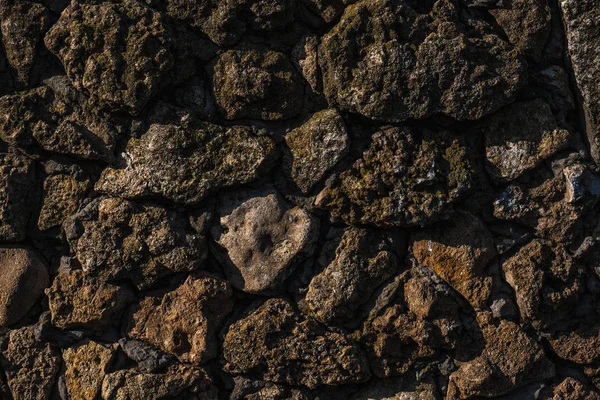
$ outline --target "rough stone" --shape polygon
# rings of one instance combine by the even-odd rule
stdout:
[[[424,226],[441,219],[446,219],[453,210],[453,205],[467,194],[472,185],[473,175],[473,166],[467,154],[467,149],[458,137],[444,131],[436,133],[428,130],[418,131],[408,127],[386,129],[374,134],[370,145],[353,165],[341,173],[320,193],[315,202],[318,207],[328,209],[335,220],[341,220],[351,225],[360,224],[368,224],[386,228],[397,226]]]
[[[572,377],[567,377],[559,383],[549,387],[541,393],[538,399],[543,400],[596,400],[600,399],[600,395],[589,388],[581,382]]]
[[[46,265],[44,261],[31,249],[27,247],[6,247],[2,246],[0,249],[0,274],[3,278],[0,282],[0,326],[5,326],[12,325],[21,319],[27,313],[43,294],[44,289],[49,285],[49,279]]]
[[[560,5],[564,22],[569,53],[573,70],[579,91],[583,101],[583,109],[585,117],[587,139],[591,148],[591,154],[596,163],[600,163],[600,87],[596,84],[600,78],[600,39],[597,32],[597,22],[600,17],[600,9],[595,0],[560,0]]]
[[[596,325],[592,326],[583,326],[578,329],[558,333],[548,339],[548,343],[554,352],[561,358],[577,364],[596,364],[600,362],[600,326]],[[588,325],[586,321],[580,325]]]
[[[350,141],[344,121],[336,110],[330,109],[315,114],[304,124],[286,135],[285,140],[289,150],[284,157],[284,170],[290,178],[300,189],[305,194],[309,193],[314,186],[324,178],[349,151]]]
[[[101,331],[116,323],[117,324],[123,310],[134,298],[132,291],[125,286],[120,286],[94,279],[88,276],[81,270],[59,273],[55,278],[51,287],[46,290],[53,325],[61,329],[86,329],[94,331]]]
[[[203,276],[197,279],[190,277],[178,288],[162,297],[147,297],[143,300],[133,315],[128,336],[134,339],[145,341],[160,348],[166,352],[175,355],[182,362],[199,365],[217,356],[217,347],[216,336],[221,324],[231,311],[233,306],[232,291],[227,283],[207,276]]]
[[[1,349],[2,357],[0,361],[7,380],[7,384],[15,399],[24,400],[45,400],[50,398],[50,393],[59,371],[61,361],[59,352],[50,345],[38,341],[35,336],[35,328],[31,326],[13,330],[9,333],[6,345]]]
[[[94,400],[100,393],[103,380],[106,375],[115,356],[115,346],[108,346],[89,340],[87,340],[63,351],[63,358],[65,365],[65,370],[64,377],[67,390],[71,399]]]
[[[212,400],[216,398],[217,392],[204,368],[186,365],[175,365],[160,373],[150,373],[133,369],[116,371],[106,375],[102,384],[101,396],[102,400],[140,400],[177,398],[181,399],[194,398],[201,400]]]
[[[267,137],[253,135],[251,129],[240,126],[224,127],[202,122],[182,126],[153,124],[140,139],[130,138],[126,150],[119,158],[116,166],[105,169],[95,187],[97,191],[131,199],[160,197],[179,203],[190,205],[197,204],[214,192],[234,186],[249,183],[268,171],[272,165],[275,154],[274,142]]]
[[[489,11],[495,18],[498,24],[506,34],[513,45],[526,56],[527,56],[539,63],[545,46],[549,38],[551,29],[551,10],[547,0],[513,0],[506,3],[510,6],[503,8],[493,9]]]
[[[0,242],[17,242],[23,240],[27,235],[27,227],[32,210],[30,197],[35,184],[35,168],[33,162],[16,151],[11,151],[7,153],[0,153]]]
[[[121,2],[72,2],[62,13],[60,18],[45,37],[45,46],[60,59],[69,77],[77,89],[86,92],[101,105],[111,109],[127,111],[134,115],[139,114],[148,102],[162,89],[170,84],[177,84],[195,73],[194,60],[195,53],[191,48],[203,46],[189,34],[184,36],[174,27],[168,25],[163,15],[153,10],[138,0],[126,0]]]
[[[270,188],[256,192],[243,192],[222,200],[219,209],[220,220],[212,227],[211,232],[216,244],[212,251],[221,262],[228,280],[234,287],[246,292],[267,294],[275,292],[301,261],[312,254],[318,235],[319,225],[318,220],[300,207],[292,207],[285,202],[277,192]]]
[[[487,170],[495,181],[502,183],[514,180],[527,171],[531,170],[544,160],[567,147],[569,139],[569,131],[559,128],[549,106],[541,100],[516,103],[504,109],[490,118],[484,129],[486,150]]]
[[[504,394],[516,388],[535,382],[541,382],[553,377],[555,373],[555,367],[545,355],[541,346],[523,332],[515,323],[501,320],[495,325],[488,313],[478,314],[478,322],[481,326],[484,337],[487,344],[480,356],[468,362],[464,363],[451,375],[447,398],[454,399],[467,399],[477,396],[492,397]]]
[[[473,307],[480,309],[485,308],[491,295],[493,283],[492,277],[487,274],[487,266],[496,255],[493,237],[481,220],[470,213],[460,212],[452,219],[434,228],[418,232],[413,236],[412,253],[418,263],[430,268],[469,301]]]
[[[407,2],[395,0],[363,0],[347,7],[339,23],[323,37],[319,52],[319,60],[323,73],[324,91],[330,104],[342,110],[361,114],[372,119],[393,123],[405,121],[410,118],[419,119],[442,113],[460,120],[474,120],[496,111],[511,102],[526,80],[526,64],[516,55],[517,51],[495,34],[493,28],[482,20],[478,20],[467,11],[460,11],[452,1]]]
[[[264,120],[284,120],[297,116],[301,111],[304,88],[302,78],[285,54],[267,49],[261,46],[242,47],[226,51],[216,58],[209,68],[209,72],[211,76],[218,110],[226,118],[231,120],[246,118]]]
[[[168,365],[172,363],[175,357],[165,353],[153,346],[142,341],[123,338],[119,340],[119,346],[127,356],[129,358],[137,363],[139,368],[149,372],[156,372],[160,370],[164,370]]]
[[[17,88],[22,89],[30,87],[32,74],[42,37],[48,25],[49,21],[48,11],[43,5],[27,1],[20,1],[18,2],[5,2],[0,5],[0,15],[2,19],[0,25],[0,29],[2,36],[2,41],[6,54],[7,59],[14,71],[14,78]]]
[[[327,325],[347,322],[356,316],[356,312],[360,305],[368,301],[376,289],[395,273],[398,267],[398,260],[392,249],[392,243],[385,235],[373,230],[357,228],[350,228],[344,232],[341,238],[335,238],[333,245],[339,243],[335,249],[335,258],[328,264],[323,265],[323,271],[314,277],[310,282],[307,293],[301,308],[304,312]],[[319,258],[319,263],[327,263],[331,255],[327,254],[329,245],[325,243],[323,252]]]
[[[101,280],[129,280],[139,289],[151,287],[164,277],[179,272],[187,272],[200,268],[206,258],[207,248],[205,238],[192,229],[185,214],[167,210],[158,206],[137,204],[123,199],[101,197],[91,202],[82,210],[65,221],[63,227],[72,252],[76,257],[86,274]]]
[[[312,389],[324,384],[328,385],[361,382],[369,379],[370,375],[368,363],[359,346],[343,334],[331,331],[316,322],[297,313],[287,301],[280,299],[270,299],[249,315],[230,326],[223,343],[223,355],[226,362],[224,370],[232,374],[242,374],[252,372],[267,381],[307,386]]]

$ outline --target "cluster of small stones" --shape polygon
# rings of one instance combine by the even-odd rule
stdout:
[[[414,400],[513,399],[600,400],[600,2],[591,0],[0,0],[0,399],[5,400],[281,400]]]

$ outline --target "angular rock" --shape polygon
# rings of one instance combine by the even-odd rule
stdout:
[[[130,138],[126,150],[119,158],[117,166],[105,169],[95,187],[97,191],[131,199],[159,197],[183,204],[190,205],[197,204],[215,191],[251,182],[269,170],[275,158],[275,147],[273,141],[267,137],[253,135],[251,129],[239,126],[226,127],[201,122],[182,126],[153,124],[140,139]]]
[[[513,0],[507,3],[508,7],[489,10],[511,42],[520,52],[538,62],[540,61],[544,48],[549,38],[551,29],[551,10],[548,4],[547,0]]]
[[[46,85],[26,92],[0,98],[0,138],[24,151],[29,151],[32,145],[36,144],[46,151],[73,156],[77,158],[110,162],[114,157],[113,153],[118,132],[105,115],[98,114],[90,105],[84,97],[73,94],[75,90],[65,76],[57,76],[46,81]]]
[[[94,101],[110,109],[121,110],[137,115],[156,94],[168,85],[177,84],[195,73],[194,59],[195,52],[190,49],[203,45],[189,35],[183,37],[175,28],[168,25],[163,15],[153,10],[138,0],[126,0],[118,3],[110,2],[97,2],[71,3],[62,13],[60,18],[45,37],[46,47],[60,59],[69,77],[77,89],[88,93]]]
[[[561,358],[577,364],[596,364],[600,362],[600,325],[587,326],[587,321],[581,323],[582,326],[571,331],[560,332],[548,339],[548,343],[553,351]]]
[[[516,103],[504,109],[490,118],[484,129],[486,150],[487,170],[495,181],[500,183],[512,181],[527,171],[531,170],[547,158],[564,149],[569,144],[569,131],[559,128],[549,106],[540,99],[527,102]]]
[[[35,336],[35,328],[31,326],[13,330],[9,333],[7,342],[1,351],[3,357],[0,360],[4,372],[7,380],[7,384],[15,399],[24,400],[45,400],[50,398],[50,393],[58,374],[61,362],[60,353],[50,345],[38,341]]]
[[[275,190],[268,188],[257,192],[241,192],[239,196],[223,199],[219,207],[220,221],[212,227],[211,232],[216,244],[213,248],[215,256],[220,260],[228,280],[232,286],[245,292],[266,294],[276,292],[283,282],[300,262],[312,254],[319,234],[319,224],[317,219],[300,207],[290,207]]]
[[[525,325],[531,325],[536,329],[557,329],[561,323],[568,320],[586,290],[585,269],[573,259],[567,252],[565,248],[559,245],[553,247],[550,243],[538,239],[534,239],[501,265],[507,282],[511,285],[514,290],[522,321]]]
[[[223,343],[223,355],[226,362],[224,368],[226,372],[233,374],[253,373],[267,381],[307,386],[312,389],[322,385],[330,385],[362,382],[370,378],[369,366],[365,356],[359,346],[343,334],[331,331],[313,320],[306,318],[294,311],[287,301],[280,299],[270,299],[245,318],[230,326]]]
[[[307,22],[311,25],[318,28],[335,22],[342,14],[347,4],[355,2],[355,0],[299,0],[299,15],[301,19]]]
[[[207,373],[203,368],[186,365],[176,365],[161,373],[152,374],[134,369],[116,371],[106,375],[102,384],[101,396],[102,400],[133,400],[166,399],[172,398],[181,399],[193,398],[211,400],[216,398],[217,390],[213,385]]]
[[[328,209],[335,220],[341,220],[350,225],[367,224],[387,228],[397,226],[407,227],[428,225],[438,220],[447,218],[452,211],[452,205],[463,197],[472,186],[473,176],[473,166],[467,154],[468,150],[459,138],[445,131],[436,134],[428,130],[418,131],[408,127],[388,128],[374,134],[370,146],[364,152],[361,159],[357,160],[351,167],[341,173],[320,193],[315,202],[318,207]]]
[[[48,175],[45,179],[43,185],[42,204],[38,220],[38,228],[43,231],[61,225],[66,218],[76,213],[89,190],[91,189],[91,183],[88,176],[79,165],[75,164],[68,165],[51,160],[45,164],[45,171]]]
[[[291,387],[287,385],[276,384],[271,382],[260,381],[247,379],[241,376],[234,377],[235,386],[229,398],[231,400],[242,400],[259,399],[263,398],[272,399],[309,400],[313,400],[314,398],[309,390],[302,388]]]
[[[31,201],[29,197],[33,191],[35,183],[35,168],[33,162],[16,151],[11,151],[8,153],[0,153],[0,242],[17,242],[23,240],[27,235],[27,227],[31,212],[31,207],[28,203]]]
[[[600,39],[597,33],[597,21],[600,16],[600,8],[595,0],[559,0],[565,27],[569,54],[577,85],[582,98],[586,127],[586,134],[591,150],[591,154],[596,163],[600,163],[600,87],[597,83],[600,78]]]
[[[102,331],[113,324],[117,324],[123,310],[134,298],[132,291],[125,286],[116,285],[86,276],[82,270],[76,270],[69,272],[59,273],[54,280],[52,286],[46,290],[52,317],[52,324],[61,329],[86,329],[94,331]]]
[[[393,378],[395,379],[380,380],[374,381],[366,388],[350,398],[353,400],[430,400],[437,398],[437,394],[436,385],[429,382],[414,382],[409,379],[404,378]]]
[[[460,211],[453,219],[434,228],[417,232],[413,238],[412,253],[418,263],[430,268],[469,301],[474,308],[479,309],[485,308],[491,295],[493,283],[493,278],[487,274],[487,266],[492,261],[496,254],[493,237],[481,220],[472,214]]]
[[[72,251],[88,276],[103,280],[129,280],[139,289],[151,287],[164,277],[179,272],[189,272],[202,266],[207,253],[206,239],[191,228],[186,214],[166,210],[158,206],[137,204],[126,200],[105,197],[96,199],[79,212],[65,221],[63,228]]]
[[[487,344],[480,356],[471,361],[464,363],[451,375],[447,398],[452,399],[466,399],[478,396],[487,397],[499,396],[519,387],[535,382],[542,382],[554,376],[555,368],[551,361],[545,356],[542,347],[522,331],[519,326],[512,322],[501,320],[495,325],[488,313],[478,314],[478,321],[481,326],[485,340]]]
[[[218,56],[209,68],[218,110],[227,119],[232,120],[245,118],[263,120],[285,120],[296,116],[300,113],[302,106],[304,87],[302,78],[285,54],[267,49],[261,46],[241,47],[227,51]]]
[[[330,105],[342,110],[361,114],[369,118],[392,123],[424,118],[441,113],[459,120],[474,120],[494,112],[511,102],[526,80],[526,65],[518,56],[517,51],[495,34],[494,29],[482,20],[478,20],[467,11],[459,10],[454,3],[446,0],[408,3],[396,0],[363,0],[347,7],[339,23],[323,37],[319,52],[319,62],[323,71],[324,91]]]
[[[27,1],[20,1],[13,4],[6,2],[0,5],[0,14],[1,18],[0,29],[2,36],[2,41],[6,54],[7,59],[14,71],[14,80],[18,89],[24,89],[30,87],[32,72],[43,34],[47,27],[49,22],[49,17],[47,9],[43,5]]]
[[[15,248],[2,246],[0,249],[0,275],[2,278],[0,281],[0,326],[8,326],[13,324],[20,320],[42,296],[45,288],[49,285],[49,279],[46,265],[44,261],[31,249],[27,247],[19,247]]]
[[[87,340],[63,351],[63,358],[66,368],[64,376],[66,387],[69,395],[71,399],[92,400],[97,398],[101,391],[102,383],[115,356],[115,346],[106,346],[90,340]]]
[[[335,249],[335,258],[328,264],[323,265],[323,271],[314,277],[309,284],[307,293],[301,307],[304,312],[327,325],[344,323],[354,318],[359,307],[369,300],[374,291],[396,272],[398,265],[398,259],[392,251],[392,243],[385,235],[376,231],[358,228],[350,228],[343,233],[342,237],[333,241],[340,244]],[[324,251],[318,261],[327,263],[330,256]],[[329,247],[326,242],[325,249]]]
[[[133,315],[128,336],[134,339],[145,341],[160,348],[166,352],[175,355],[182,362],[199,365],[217,356],[217,347],[216,335],[223,321],[231,311],[233,306],[232,290],[227,283],[207,276],[203,276],[197,279],[190,277],[178,288],[162,297],[146,297]]]
[[[576,379],[571,377],[567,377],[559,383],[545,389],[538,398],[541,400],[599,400],[600,396],[597,392],[593,391],[581,382]]]
[[[314,186],[325,177],[328,172],[349,152],[350,141],[344,121],[336,110],[330,109],[315,114],[304,124],[286,135],[285,140],[289,149],[284,158],[284,170],[289,177],[300,189],[305,194],[309,193]]]
[[[318,46],[320,42],[318,36],[314,34],[307,34],[295,45],[292,51],[292,60],[310,86],[313,91],[318,94],[322,94],[322,81],[318,61]]]
[[[459,305],[452,293],[450,287],[430,271],[414,267],[408,276],[404,276],[400,283],[404,283],[404,296],[397,296],[389,305],[385,305],[378,310],[364,323],[361,334],[361,342],[365,345],[374,375],[380,378],[397,377],[406,374],[410,368],[420,361],[426,362],[441,352],[457,349],[464,333],[463,325],[460,320]]]
[[[176,357],[165,353],[153,346],[142,341],[123,338],[119,340],[119,346],[127,356],[129,358],[137,363],[138,367],[149,372],[156,372],[163,369],[174,361]]]

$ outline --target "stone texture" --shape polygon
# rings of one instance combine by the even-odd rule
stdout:
[[[597,31],[597,21],[600,16],[600,9],[594,0],[560,0],[560,5],[565,27],[569,54],[578,88],[582,98],[582,103],[585,120],[587,138],[591,149],[591,154],[596,163],[600,163],[600,89],[597,82],[600,77],[600,41]]]
[[[459,11],[453,1],[404,2],[396,0],[363,0],[347,7],[339,23],[323,37],[319,52],[319,61],[323,71],[324,91],[331,105],[343,110],[361,114],[372,119],[388,122],[401,122],[410,118],[419,119],[442,113],[460,120],[473,120],[494,112],[511,101],[526,80],[526,64],[516,55],[517,51],[495,34],[491,26],[464,11]],[[461,13],[467,14],[466,20],[460,18]]]
[[[202,368],[186,365],[174,365],[163,372],[154,374],[132,369],[113,372],[106,375],[102,383],[101,398],[105,400],[138,400],[179,398],[183,399],[194,398],[201,400],[213,400],[218,395],[206,371]]]
[[[115,346],[106,346],[90,340],[87,340],[63,351],[63,358],[65,365],[65,371],[64,375],[65,383],[70,398],[85,400],[95,400],[100,393],[103,380],[107,373],[115,356]]]
[[[231,289],[227,283],[207,276],[203,276],[197,279],[190,277],[178,288],[162,297],[147,297],[140,302],[139,308],[134,312],[128,336],[134,339],[142,340],[178,357],[181,362],[199,365],[217,356],[217,348],[216,335],[223,321],[232,310],[233,302]]]
[[[216,58],[209,68],[209,72],[211,76],[218,110],[225,118],[230,120],[246,118],[268,120],[278,120],[287,119],[297,116],[301,111],[304,88],[301,77],[285,54],[269,50],[261,46],[238,48],[226,51]]]
[[[32,192],[35,184],[35,167],[33,162],[14,150],[7,153],[0,153],[0,238],[0,242],[17,242],[23,240],[27,235],[27,227],[32,210],[31,199]]]
[[[14,398],[26,400],[45,400],[50,398],[50,393],[59,371],[61,361],[59,352],[50,345],[38,341],[35,336],[35,328],[31,326],[13,330],[9,334],[5,346],[1,349],[2,357],[0,361],[7,380],[7,384]]]
[[[46,290],[53,325],[61,329],[86,329],[94,331],[102,331],[113,324],[117,324],[123,310],[134,298],[132,291],[127,287],[100,281],[87,276],[82,270],[75,270],[70,272],[59,273],[55,278],[51,287]]]
[[[551,29],[551,10],[547,0],[513,0],[507,3],[508,7],[495,9],[489,11],[506,34],[513,45],[526,56],[530,57],[538,62],[540,61],[545,45],[549,38]]]
[[[301,310],[327,325],[346,322],[354,318],[359,307],[369,300],[374,291],[396,272],[398,265],[398,258],[393,252],[393,242],[382,233],[371,230],[356,228],[351,228],[344,232],[342,236],[325,245],[319,260],[322,264],[323,270],[311,280]]]
[[[588,326],[588,320],[578,329],[557,333],[547,340],[552,350],[561,358],[577,364],[598,364],[600,361],[600,325]]]
[[[76,214],[64,222],[63,227],[72,252],[76,257],[86,274],[100,280],[123,280],[130,281],[138,288],[148,288],[157,283],[161,278],[179,272],[187,272],[200,268],[207,254],[207,248],[204,236],[192,229],[185,214],[150,205],[143,205],[120,199],[101,197],[91,202]]]
[[[452,213],[452,204],[464,197],[472,186],[473,166],[468,156],[468,150],[459,138],[446,131],[435,133],[426,129],[421,131],[407,127],[385,129],[374,134],[370,145],[353,165],[341,173],[320,193],[315,202],[318,207],[328,209],[335,220],[340,220],[352,225],[357,224],[368,224],[386,228],[397,226],[423,226],[448,217]]]
[[[452,219],[436,227],[416,233],[413,238],[412,253],[418,263],[430,268],[469,301],[473,307],[480,309],[485,308],[491,296],[493,281],[492,277],[487,274],[487,266],[492,261],[496,254],[493,237],[481,220],[469,213],[460,212]]]
[[[544,354],[543,349],[514,323],[502,320],[496,325],[490,318],[489,314],[478,314],[478,322],[481,326],[484,337],[487,343],[481,355],[473,360],[461,365],[458,370],[451,375],[447,398],[456,399],[467,399],[475,396],[492,397],[507,393],[513,389],[534,382],[542,382],[554,376],[555,372],[554,366]]]
[[[541,100],[534,100],[529,102],[516,103],[504,109],[490,118],[484,129],[485,133],[486,155],[487,162],[486,169],[494,180],[501,183],[514,180],[527,171],[531,170],[544,160],[568,146],[569,134],[567,130],[559,128],[549,106]]]
[[[0,282],[0,326],[7,326],[15,324],[27,313],[43,294],[44,289],[49,285],[49,279],[46,264],[30,247],[2,247],[0,249],[0,274],[3,278]]]
[[[260,376],[267,381],[307,386],[312,389],[324,384],[331,385],[366,381],[370,376],[368,363],[359,346],[345,335],[331,331],[310,319],[303,317],[292,309],[291,304],[281,299],[270,299],[249,315],[230,326],[223,343],[223,355],[226,362],[224,369],[228,372],[236,375],[251,372]]]
[[[350,141],[344,121],[336,110],[331,109],[316,113],[304,124],[286,135],[285,140],[289,150],[284,157],[284,170],[293,182],[305,194],[309,193],[314,186],[323,179],[348,152],[350,147]]]
[[[127,198],[150,198],[157,197],[188,205],[197,204],[215,191],[251,182],[267,172],[271,168],[275,153],[274,143],[267,137],[254,135],[251,129],[240,126],[224,127],[202,122],[182,122],[182,126],[153,124],[140,139],[130,139],[125,152],[119,157],[117,166],[105,169],[95,187],[97,191]]]
[[[542,400],[580,400],[596,400],[600,399],[600,395],[589,388],[581,382],[572,377],[567,377],[559,383],[554,385],[543,391],[539,398]]]
[[[256,192],[243,192],[222,200],[218,210],[221,219],[211,229],[212,236],[216,243],[212,251],[221,262],[228,280],[234,287],[249,293],[259,293],[266,294],[275,292],[301,261],[312,254],[318,235],[319,225],[317,220],[302,208],[289,206],[275,190],[267,189]]]
[[[138,0],[127,0],[119,3],[109,2],[96,2],[72,3],[63,11],[59,20],[45,37],[45,46],[60,59],[69,77],[77,89],[85,92],[101,105],[116,110],[125,110],[132,114],[139,114],[148,102],[162,89],[171,84],[176,84],[195,73],[193,44],[201,48],[202,44],[189,35],[184,35],[175,28],[167,24],[164,17]]]

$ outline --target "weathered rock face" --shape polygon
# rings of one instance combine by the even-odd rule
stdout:
[[[391,241],[379,232],[371,230],[355,228],[350,228],[339,238],[334,239],[332,244],[326,242],[323,252],[319,258],[319,262],[324,263],[328,262],[331,257],[330,253],[335,252],[335,258],[327,265],[323,265],[323,271],[311,280],[302,308],[305,312],[321,322],[328,324],[343,323],[355,317],[358,307],[369,300],[374,291],[396,272],[398,265],[398,260],[392,249]]]
[[[523,323],[532,325],[537,329],[558,329],[561,322],[566,321],[578,304],[585,291],[586,274],[584,268],[575,261],[562,246],[552,247],[549,243],[536,239],[523,247],[512,257],[503,263],[502,267],[507,282],[513,287]],[[552,285],[547,284],[552,281]]]
[[[96,112],[84,97],[78,94],[65,76],[56,76],[46,81],[46,85],[26,92],[0,98],[0,109],[2,113],[0,117],[0,138],[28,153],[34,144],[49,152],[67,155],[82,159],[91,160],[112,161],[117,131],[105,115]]]
[[[319,225],[317,220],[302,208],[297,207],[291,208],[276,191],[269,189],[259,192],[244,192],[240,195],[225,199],[219,208],[220,220],[210,229],[216,244],[213,248],[215,256],[221,261],[228,279],[234,287],[249,293],[275,293],[283,282],[293,271],[299,262],[312,254],[318,235]]]
[[[539,62],[546,43],[548,41],[551,29],[551,11],[547,0],[536,0],[532,1],[524,0],[513,0],[504,8],[492,9],[490,12],[504,31],[513,45],[524,55],[530,57]]]
[[[125,110],[133,114],[139,114],[149,100],[168,84],[175,84],[195,73],[193,44],[202,45],[190,35],[184,35],[174,27],[168,25],[162,15],[137,0],[127,0],[119,3],[107,2],[95,2],[73,3],[62,12],[60,20],[55,24],[45,38],[45,44],[61,61],[68,75],[77,89],[85,91],[100,104],[111,109]]]
[[[156,206],[145,206],[128,201],[114,198],[98,198],[65,222],[63,227],[73,253],[81,264],[86,274],[101,280],[129,280],[138,288],[146,288],[152,286],[161,278],[177,272],[187,272],[200,268],[206,256],[207,250],[204,236],[193,230],[184,214],[170,211]]]
[[[157,197],[188,205],[197,204],[215,191],[250,182],[268,171],[275,155],[274,143],[267,137],[253,135],[249,128],[239,126],[225,127],[202,122],[182,126],[153,124],[140,139],[130,139],[126,150],[119,158],[117,168],[106,168],[95,187],[97,191],[127,198],[150,198]]]
[[[582,399],[583,400],[595,400],[600,399],[600,395],[592,391],[581,382],[571,377],[567,377],[561,382],[546,389],[541,394],[540,399],[545,400],[555,399],[568,400]]]
[[[49,345],[36,340],[34,327],[26,327],[10,331],[6,345],[1,349],[2,357],[0,361],[7,380],[7,384],[14,398],[26,400],[44,400],[50,398],[50,393],[60,368],[60,353]]]
[[[554,365],[546,358],[541,347],[532,339],[527,336],[516,324],[506,321],[501,321],[496,327],[487,314],[478,314],[478,322],[482,327],[482,331],[487,344],[481,355],[473,360],[461,365],[458,370],[451,375],[448,393],[448,397],[454,399],[467,399],[475,396],[492,397],[507,393],[513,389],[534,382],[541,382],[554,376],[555,372]]]
[[[331,331],[314,321],[303,317],[294,311],[289,303],[280,299],[270,299],[245,318],[231,325],[225,337],[223,347],[223,355],[226,361],[225,370],[234,374],[242,374],[250,372],[257,374],[267,381],[286,383],[294,385],[303,385],[314,388],[324,384],[330,385],[357,382],[361,382],[368,379],[370,375],[368,363],[359,346],[350,339],[342,334]]]
[[[133,315],[132,326],[127,335],[135,339],[146,341],[162,349],[166,352],[176,355],[181,362],[196,364],[201,364],[217,356],[216,334],[225,317],[230,313],[233,305],[232,293],[231,289],[227,283],[207,276],[203,276],[197,279],[189,277],[180,287],[161,298],[155,297],[147,297],[140,303],[139,308]]]
[[[485,127],[485,135],[487,170],[494,180],[501,183],[511,181],[517,178],[525,172],[534,168],[541,162],[566,147],[568,143],[569,132],[558,127],[550,108],[547,104],[540,100],[536,100],[524,103],[516,103],[491,117]]]
[[[430,268],[469,301],[473,307],[480,309],[485,308],[491,295],[493,283],[492,277],[487,274],[486,269],[490,262],[496,255],[493,238],[481,220],[469,213],[460,212],[452,219],[435,228],[419,232],[413,237],[412,253],[418,263]]]
[[[27,247],[0,247],[0,274],[3,278],[0,282],[0,326],[8,326],[14,324],[24,316],[39,299],[45,289],[49,284],[49,280],[47,268],[44,261],[31,249]]]
[[[583,110],[585,117],[587,138],[591,149],[591,154],[596,163],[600,163],[600,89],[597,84],[600,74],[600,49],[597,31],[597,19],[600,14],[600,10],[594,0],[561,0],[560,5],[565,25],[568,47],[568,51],[577,83],[583,102]]]
[[[304,194],[309,193],[314,186],[347,154],[350,144],[344,121],[336,110],[326,110],[316,114],[308,121],[300,127],[287,134],[285,138],[289,151],[284,157],[285,170],[290,178],[300,189]]]
[[[372,143],[359,159],[348,169],[339,174],[327,188],[320,193],[316,201],[317,206],[328,209],[334,219],[343,221],[349,224],[369,224],[383,227],[428,225],[447,216],[452,210],[452,204],[462,198],[472,186],[472,166],[467,154],[467,149],[459,138],[445,132],[434,133],[428,130],[418,131],[405,127],[385,129],[373,135]]]
[[[186,365],[175,365],[160,373],[153,374],[133,369],[116,371],[105,376],[102,385],[101,396],[102,400],[122,400],[126,399],[135,400],[178,398],[194,398],[210,400],[216,398],[216,390],[206,372],[203,368]]]
[[[520,60],[513,48],[494,33],[493,29],[482,20],[471,19],[464,23],[460,17],[461,12],[452,1],[403,2],[396,0],[363,0],[347,8],[340,22],[323,38],[319,53],[320,64],[323,71],[324,90],[329,102],[342,110],[359,113],[373,119],[388,122],[401,122],[410,118],[418,119],[441,113],[460,120],[478,119],[497,110],[511,101],[526,79],[526,64]]]
[[[221,114],[228,119],[239,119],[244,118],[270,120],[282,120],[297,116],[301,111],[304,88],[301,77],[286,55],[260,46],[253,47],[243,47],[230,50],[220,55],[209,68],[215,93],[216,103]]]
[[[78,344],[74,347],[66,349],[63,353],[63,358],[65,365],[65,384],[70,397],[85,400],[93,400],[100,394],[102,383],[115,356],[115,350],[114,346],[105,346],[96,342],[88,340]]]
[[[8,153],[0,153],[0,163],[1,167],[0,172],[0,242],[17,242],[23,240],[26,236],[27,225],[31,214],[32,208],[28,203],[31,201],[30,196],[35,183],[35,168],[33,162],[14,150]]]
[[[118,322],[122,311],[133,299],[133,293],[129,288],[93,279],[85,274],[82,270],[59,273],[55,278],[52,286],[46,292],[52,317],[52,324],[61,329],[86,329],[100,331],[106,329],[112,324]]]

